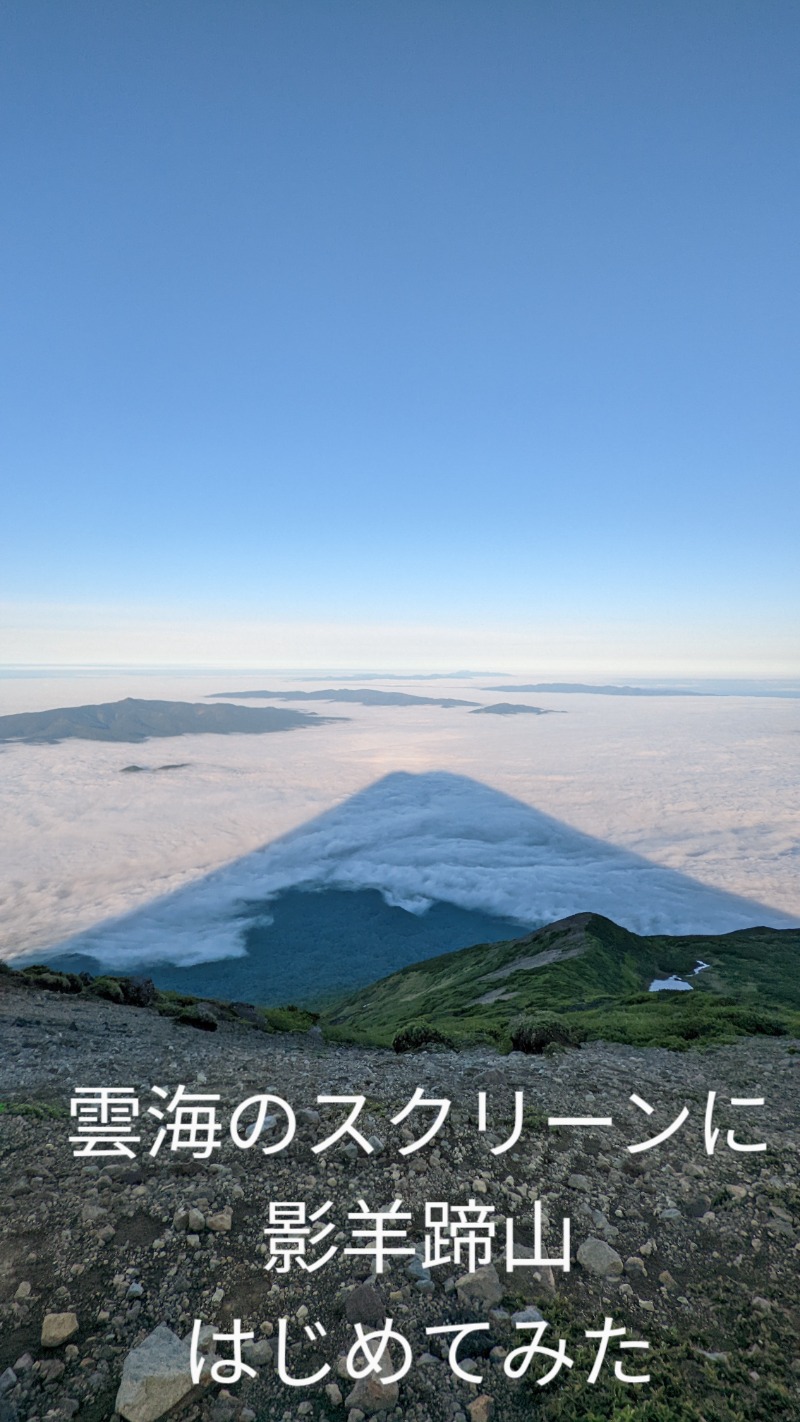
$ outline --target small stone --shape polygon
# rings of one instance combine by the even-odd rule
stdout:
[[[192,1233],[198,1233],[206,1228],[206,1223],[205,1217],[202,1212],[194,1208],[188,1210],[187,1223],[188,1230]]]
[[[16,1300],[21,1301],[29,1298],[32,1293],[32,1284],[28,1281],[22,1281],[18,1286],[14,1296]]]
[[[324,1390],[327,1397],[332,1406],[337,1407],[341,1405],[343,1400],[342,1392],[336,1383],[330,1383],[326,1385]]]
[[[222,1210],[207,1217],[206,1222],[206,1227],[213,1232],[229,1232],[232,1227],[232,1213],[231,1208],[227,1207]]]
[[[571,1174],[568,1178],[567,1184],[571,1188],[582,1193],[591,1193],[591,1183],[588,1177],[583,1174]]]
[[[494,1415],[495,1406],[493,1398],[487,1394],[481,1394],[468,1405],[468,1411],[470,1422],[489,1422]]]
[[[371,1373],[366,1377],[358,1379],[345,1401],[346,1408],[360,1411],[362,1415],[371,1416],[377,1413],[393,1410],[398,1403],[399,1389],[397,1382],[383,1383],[380,1378],[385,1374],[390,1376],[393,1369],[388,1362],[381,1364],[379,1374]]]
[[[51,1357],[40,1360],[35,1366],[35,1369],[44,1382],[49,1383],[57,1381],[65,1372],[65,1364],[59,1359]]]
[[[243,1357],[248,1364],[258,1367],[270,1363],[273,1357],[273,1350],[271,1342],[267,1339],[263,1338],[253,1342],[243,1344]]]
[[[537,1307],[530,1305],[525,1308],[515,1312],[511,1315],[511,1319],[514,1324],[527,1323],[536,1323],[544,1321],[543,1316]]]
[[[43,1320],[41,1334],[41,1346],[48,1348],[58,1347],[65,1343],[77,1333],[79,1326],[77,1316],[73,1311],[63,1313],[47,1313]]]
[[[638,1256],[631,1256],[625,1261],[624,1268],[624,1272],[628,1277],[638,1279],[643,1279],[647,1277],[647,1271],[643,1261]]]
[[[348,1295],[345,1306],[345,1315],[348,1323],[353,1324],[359,1323],[378,1327],[382,1326],[386,1318],[386,1313],[383,1299],[377,1289],[366,1283],[359,1285]]]
[[[17,1374],[8,1366],[0,1376],[0,1398],[8,1392],[18,1383]]]
[[[320,1124],[321,1118],[320,1114],[316,1109],[310,1108],[300,1108],[297,1112],[297,1120],[301,1123],[315,1126]]]

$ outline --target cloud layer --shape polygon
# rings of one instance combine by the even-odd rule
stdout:
[[[800,922],[800,713],[796,702],[740,699],[549,696],[545,704],[568,715],[499,718],[434,707],[353,707],[347,724],[318,728],[313,736],[181,737],[169,758],[189,763],[168,775],[122,774],[130,748],[76,742],[55,746],[9,746],[0,751],[0,954],[43,949],[95,930],[125,953],[163,949],[201,959],[241,949],[237,905],[303,882],[376,887],[395,900],[417,908],[433,898],[523,919],[550,917],[590,906],[643,930],[706,927],[722,930],[742,921]],[[102,678],[6,686],[4,710],[112,699],[128,694],[196,699],[230,684],[225,677]],[[430,773],[448,772],[513,797],[511,806],[486,791],[431,780]],[[165,760],[163,742],[137,746],[136,763],[154,768]],[[454,695],[477,699],[480,678],[452,684]],[[359,793],[397,771],[407,775],[363,797]],[[745,911],[727,895],[770,906]]]
[[[249,922],[267,919],[266,902],[287,888],[377,889],[389,903],[420,914],[436,900],[536,926],[582,910],[598,911],[640,933],[724,931],[766,922],[788,926],[789,917],[713,888],[572,829],[514,799],[470,779],[442,772],[411,775],[401,772],[390,775],[286,837],[125,918],[105,924],[71,942],[68,946],[121,968],[158,960],[187,965],[244,953],[243,932]]]

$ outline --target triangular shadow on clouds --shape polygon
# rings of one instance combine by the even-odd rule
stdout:
[[[158,983],[210,995],[278,1000],[367,982],[411,962],[472,943],[521,935],[531,928],[582,911],[598,912],[641,934],[720,932],[762,924],[790,928],[797,921],[767,906],[715,888],[579,831],[503,792],[463,775],[439,772],[389,774],[286,835],[168,895],[37,953],[36,960],[59,958],[63,966],[122,972],[154,971]]]

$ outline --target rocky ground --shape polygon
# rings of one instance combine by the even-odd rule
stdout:
[[[530,1417],[718,1421],[800,1418],[800,1098],[797,1043],[755,1039],[696,1055],[595,1044],[550,1057],[498,1056],[489,1051],[395,1054],[325,1045],[317,1036],[268,1035],[242,1021],[204,1032],[143,1010],[39,991],[10,976],[0,979],[0,1172],[0,1422],[68,1419],[146,1422],[168,1413],[198,1422],[358,1421],[376,1412],[401,1422],[519,1422]],[[362,1198],[377,1211],[399,1198],[411,1216],[402,1245],[422,1245],[425,1201],[489,1205],[498,1228],[491,1263],[471,1273],[464,1261],[424,1268],[419,1255],[398,1257],[376,1276],[369,1256],[345,1255],[355,1225],[346,1218]],[[130,1086],[142,1104],[135,1158],[74,1157],[69,1102],[77,1086]],[[334,1257],[316,1272],[266,1270],[270,1202],[306,1201],[310,1213],[329,1201],[333,1230],[309,1257],[337,1245]],[[146,1111],[181,1084],[193,1093],[217,1093],[222,1142],[206,1160],[165,1144],[151,1157],[160,1123]],[[414,1364],[397,1386],[353,1381],[344,1364],[358,1322],[375,1331],[387,1316],[410,1344]],[[254,1335],[244,1354],[255,1375],[228,1386],[207,1377],[191,1388],[185,1341],[198,1318],[204,1348],[237,1319]],[[265,1091],[284,1097],[298,1113],[297,1135],[285,1151],[263,1154],[283,1133],[283,1116],[248,1149],[236,1147],[227,1129],[232,1111],[243,1099]],[[562,1219],[571,1219],[571,1269],[504,1268],[505,1219],[513,1218],[522,1248],[533,1244],[533,1202],[543,1202],[548,1249],[556,1256]],[[545,1387],[536,1385],[551,1360],[539,1357],[521,1379],[506,1375],[506,1355],[532,1336],[516,1326],[542,1318],[550,1324],[541,1341],[554,1349],[562,1336],[574,1365]],[[320,1094],[368,1098],[357,1126],[376,1148],[368,1156],[352,1141],[312,1151],[346,1114],[342,1106],[319,1105]],[[597,1383],[587,1381],[593,1355],[584,1330],[599,1330],[608,1315],[650,1352],[610,1352]],[[445,1125],[422,1151],[400,1154],[433,1120],[430,1109],[390,1123],[417,1088],[453,1103]],[[490,1325],[465,1337],[458,1360],[475,1381],[455,1376],[447,1360],[449,1337],[425,1334],[426,1327],[470,1322]],[[288,1318],[287,1369],[306,1377],[329,1362],[330,1372],[313,1387],[289,1387],[277,1375],[278,1320]],[[704,1148],[704,1117],[709,1091],[716,1091],[719,1138],[712,1156]],[[511,1132],[516,1091],[524,1091],[524,1124],[520,1140],[504,1154],[491,1153]],[[634,1154],[627,1147],[663,1132],[686,1106],[689,1117],[664,1143]],[[549,1116],[612,1116],[613,1126],[550,1127]],[[612,1381],[615,1358],[630,1373],[650,1372],[650,1383],[631,1387]],[[765,1152],[734,1152],[725,1138],[731,1126],[740,1142],[767,1143]],[[478,1131],[478,1092],[487,1092],[488,1130]],[[764,1108],[731,1107],[730,1098],[764,1097]],[[303,1330],[319,1322],[326,1332],[312,1344]],[[651,1115],[628,1099],[634,1093],[654,1108]]]

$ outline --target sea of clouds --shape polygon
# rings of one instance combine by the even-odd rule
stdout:
[[[154,740],[138,746],[71,741],[55,746],[6,746],[0,749],[1,954],[6,957],[63,945],[129,966],[156,958],[187,964],[242,953],[242,930],[254,915],[269,916],[263,902],[288,887],[372,888],[417,913],[435,899],[531,923],[591,908],[641,932],[723,931],[753,923],[800,923],[800,702],[759,697],[634,699],[476,692],[485,677],[448,684],[448,695],[533,702],[567,714],[498,719],[435,707],[385,708],[347,706],[345,724],[263,736],[201,736]],[[112,700],[127,695],[191,700],[238,685],[229,671],[222,677],[92,677],[4,681],[1,712]],[[173,761],[189,762],[184,770],[124,775],[123,767],[135,762],[149,770]],[[302,683],[270,674],[260,684],[287,688]],[[249,672],[240,685],[258,686]]]

